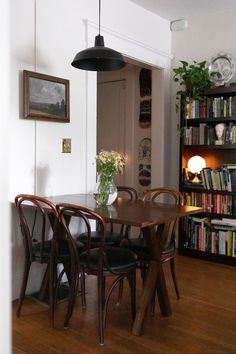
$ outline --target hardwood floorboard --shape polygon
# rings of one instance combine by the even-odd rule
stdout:
[[[137,337],[131,334],[132,325],[128,287],[126,283],[121,306],[116,306],[117,291],[112,296],[108,312],[107,327],[105,333],[105,344],[102,348],[98,343],[96,299],[96,278],[89,276],[87,280],[87,309],[83,310],[81,306],[81,298],[77,299],[76,307],[68,330],[64,330],[63,323],[67,302],[57,305],[54,331],[48,327],[48,307],[35,302],[31,298],[26,298],[22,310],[21,318],[16,318],[15,313],[16,303],[13,304],[13,320],[12,324],[13,342],[13,354],[94,354],[98,353],[113,354],[123,353],[128,354],[212,354],[236,354],[236,268],[208,262],[191,258],[177,256],[176,261],[177,274],[181,296],[180,300],[176,299],[168,263],[164,267],[169,294],[173,312],[172,316],[168,318],[161,317],[157,303],[154,316],[148,313],[143,332],[143,336]],[[137,297],[139,297],[141,286],[138,272],[138,282]]]

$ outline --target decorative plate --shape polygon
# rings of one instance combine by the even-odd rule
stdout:
[[[142,139],[139,145],[139,160],[144,160],[151,161],[151,139],[149,138],[146,138]]]
[[[223,85],[229,81],[233,76],[235,72],[235,64],[233,59],[231,55],[227,53],[223,52],[220,52],[212,56],[210,64],[208,66],[209,73],[209,77],[210,81],[214,83],[217,87]]]

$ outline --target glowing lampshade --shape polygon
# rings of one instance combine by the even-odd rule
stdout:
[[[205,159],[198,155],[196,155],[192,157],[188,160],[187,168],[188,166],[189,171],[195,175],[194,179],[191,181],[197,183],[201,182],[198,177],[198,175],[202,169],[206,167],[206,164]]]

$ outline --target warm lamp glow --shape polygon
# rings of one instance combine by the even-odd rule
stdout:
[[[202,169],[206,167],[206,163],[204,159],[200,156],[196,155],[192,157],[188,160],[188,162],[187,167],[191,173],[195,174],[195,176],[193,180],[191,181],[197,183],[201,182],[198,177],[197,175],[199,174]]]

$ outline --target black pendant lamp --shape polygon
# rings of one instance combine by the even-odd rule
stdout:
[[[79,69],[91,71],[108,71],[117,70],[123,68],[126,64],[122,55],[122,54],[110,48],[104,46],[104,38],[100,34],[100,24],[101,4],[101,0],[99,0],[99,34],[95,38],[95,42],[94,47],[91,47],[77,53],[71,65]]]

